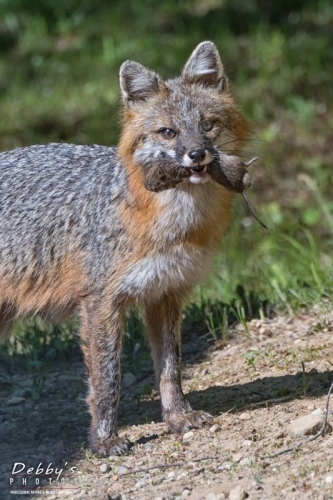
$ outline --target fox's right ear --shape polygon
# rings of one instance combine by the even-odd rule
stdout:
[[[156,73],[133,61],[125,61],[120,68],[120,86],[124,103],[127,105],[131,105],[133,103],[147,100],[150,97],[160,91],[164,84],[160,76]]]

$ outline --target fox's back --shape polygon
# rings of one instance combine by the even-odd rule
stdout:
[[[116,158],[116,149],[100,146],[80,146],[64,144],[50,144],[17,149],[0,154],[0,303],[12,304],[23,312],[38,311],[49,313],[76,304],[80,295],[86,294],[93,281],[87,277],[94,267],[96,277],[103,275],[104,267],[111,264],[105,258],[107,246],[112,259],[112,244],[122,231],[118,206],[126,191],[126,173]]]
[[[98,226],[107,218],[116,217],[115,200],[124,196],[126,188],[126,175],[116,158],[116,149],[102,146],[80,146],[64,144],[50,144],[23,148],[0,154],[0,247],[3,259],[11,254],[17,258],[21,252],[26,258],[29,251],[42,255],[42,250],[47,251],[46,245],[54,244],[53,252],[73,251],[75,247],[87,245],[89,240],[97,237]]]

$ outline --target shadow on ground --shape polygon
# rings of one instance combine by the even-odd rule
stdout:
[[[52,462],[53,467],[63,468],[65,473],[69,473],[70,468],[78,459],[83,457],[87,446],[87,432],[89,425],[89,417],[85,401],[86,386],[84,367],[79,355],[70,360],[62,363],[52,363],[44,372],[37,375],[27,374],[18,356],[11,360],[1,359],[0,382],[0,491],[8,491],[13,464],[19,462],[25,465],[24,473],[28,467],[37,467],[40,462],[44,468]],[[326,396],[333,377],[333,370],[320,373],[308,373],[305,387],[302,373],[264,377],[248,382],[225,386],[222,378],[219,385],[215,385],[201,391],[193,391],[188,396],[193,408],[205,410],[216,416],[229,412],[235,413],[260,406],[272,404],[283,401],[289,402],[303,397],[305,388],[307,398]],[[131,387],[123,391],[119,412],[119,424],[121,429],[125,426],[137,425],[161,421],[159,400],[142,400],[142,386],[153,384],[152,365],[148,363],[145,378]],[[185,335],[184,362],[190,364],[200,361],[209,344],[206,339],[200,338],[194,340]],[[39,391],[35,400],[31,395]],[[144,436],[140,440],[155,438]]]

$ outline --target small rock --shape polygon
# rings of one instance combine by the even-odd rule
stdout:
[[[109,472],[110,470],[110,465],[108,463],[104,463],[100,465],[100,472],[105,473]]]
[[[253,462],[253,457],[245,457],[238,463],[242,466],[244,466],[251,465]]]
[[[219,426],[216,424],[215,424],[209,428],[209,431],[212,433],[214,433],[218,431],[219,430]]]
[[[321,415],[315,414],[311,414],[299,418],[295,420],[289,425],[288,432],[289,436],[293,438],[297,438],[303,436],[316,434],[320,429],[324,421],[324,417]],[[332,431],[331,425],[327,423],[325,433],[328,433]]]
[[[123,374],[122,385],[126,388],[130,387],[131,386],[137,382],[137,380],[134,374],[130,372],[127,372]]]
[[[164,480],[164,478],[162,477],[156,477],[151,479],[151,484],[153,485],[157,485],[161,484]]]
[[[135,487],[135,488],[139,489],[143,487],[145,484],[145,482],[141,480],[140,480],[136,482]]]
[[[234,454],[232,458],[235,463],[241,462],[239,461],[243,458],[243,454],[241,453],[238,453]]]
[[[118,475],[124,474],[128,472],[128,468],[125,466],[119,466],[117,470]]]
[[[222,471],[227,470],[227,471],[231,470],[232,466],[233,465],[229,462],[225,462],[227,463],[224,463],[219,466],[218,465],[218,470]]]
[[[325,483],[328,484],[332,484],[333,482],[333,475],[330,475],[325,478]]]
[[[181,497],[183,500],[187,499],[187,498],[190,494],[190,490],[186,489],[184,489],[182,493]]]
[[[241,446],[244,447],[250,447],[252,445],[252,441],[250,440],[244,440]]]
[[[47,446],[46,446],[42,444],[42,446],[41,444],[38,448],[38,451],[42,453],[47,453],[48,449]]]
[[[183,441],[185,441],[193,437],[194,436],[194,432],[193,431],[190,431],[186,432],[183,436]]]
[[[320,408],[318,408],[314,410],[310,413],[313,415],[323,415],[324,413],[322,409]]]
[[[211,492],[206,495],[206,500],[216,500],[216,496],[214,492]]]
[[[19,383],[20,386],[27,387],[32,387],[33,385],[33,380],[29,379],[24,379],[26,380],[21,380]]]
[[[250,420],[251,418],[250,414],[245,412],[244,412],[240,414],[239,417],[240,419],[245,420]]]
[[[172,471],[168,473],[168,477],[169,479],[173,479],[175,477],[175,473],[176,472]]]
[[[8,406],[17,405],[22,403],[25,402],[25,398],[23,397],[15,396],[6,401]]]
[[[237,486],[231,490],[229,494],[229,500],[245,500],[247,497],[248,496],[244,489],[240,486]]]

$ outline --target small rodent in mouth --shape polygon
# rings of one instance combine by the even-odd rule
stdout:
[[[228,155],[224,153],[219,153],[219,160],[214,159],[211,163],[207,165],[207,173],[209,173],[214,181],[231,191],[242,194],[243,197],[250,211],[257,221],[265,228],[267,227],[257,216],[245,192],[251,185],[250,177],[247,168],[259,158],[254,157],[246,163],[236,155]],[[145,184],[146,189],[150,191],[157,192],[173,188],[191,175],[190,169],[185,167],[180,167],[171,169],[166,166],[160,165],[155,167],[151,167],[146,175]]]

